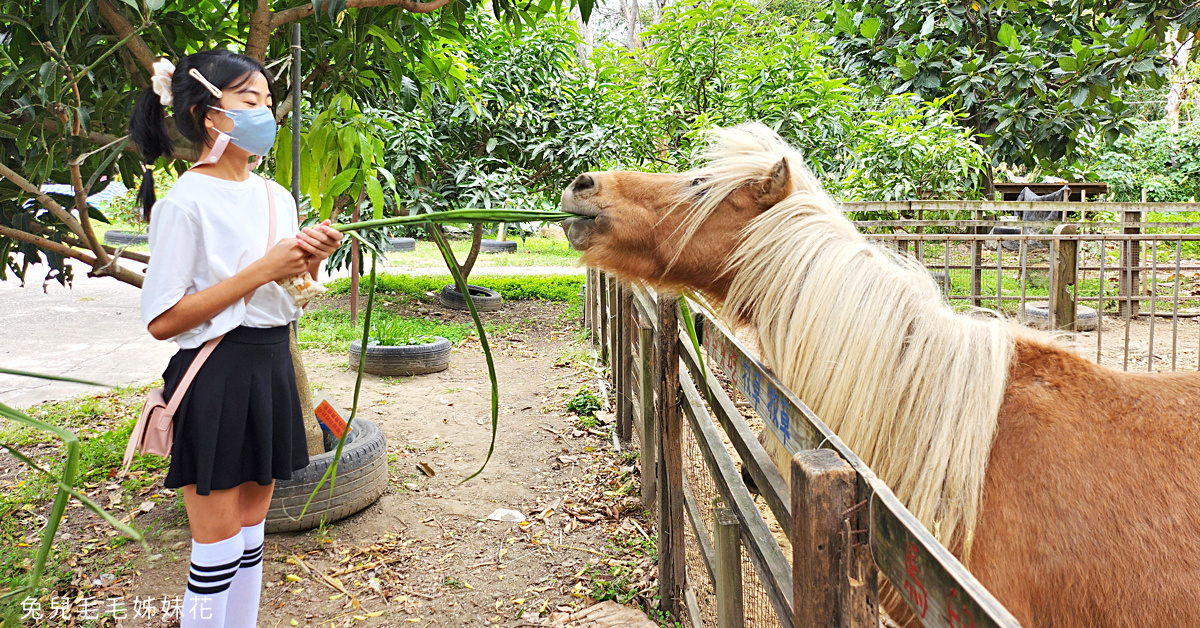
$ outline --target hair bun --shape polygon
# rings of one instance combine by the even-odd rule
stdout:
[[[159,95],[160,103],[165,106],[170,106],[173,100],[171,84],[175,68],[174,64],[165,58],[161,58],[152,65],[154,71],[151,81],[152,90]]]

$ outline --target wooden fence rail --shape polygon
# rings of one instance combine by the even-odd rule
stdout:
[[[584,320],[611,368],[619,412],[628,414],[631,436],[639,438],[644,505],[657,516],[661,608],[677,620],[687,616],[695,627],[704,625],[695,591],[686,578],[706,578],[714,584],[716,612],[710,621],[722,625],[763,625],[744,617],[744,586],[739,588],[730,561],[744,553],[776,616],[770,625],[876,627],[879,615],[876,570],[888,579],[926,627],[1016,627],[1017,621],[904,507],[893,494],[845,444],[733,336],[714,314],[691,302],[707,359],[698,356],[679,323],[675,297],[639,287],[620,286],[602,273],[590,271],[585,292]],[[722,385],[717,374],[731,382],[793,456],[791,469],[778,470]],[[681,448],[685,430],[696,442],[721,504],[712,514],[712,531],[705,522],[706,504],[698,503],[686,476]],[[772,517],[782,527],[792,546],[791,565],[743,481],[734,454],[754,481]],[[705,569],[699,572],[685,569],[688,526]],[[782,473],[792,474],[795,492],[790,491]],[[739,551],[731,551],[730,538],[740,538]]]

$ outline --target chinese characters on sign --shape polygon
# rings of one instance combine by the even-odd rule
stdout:
[[[905,558],[906,578],[902,584],[910,599],[912,608],[917,611],[922,620],[926,616],[928,609],[928,597],[926,589],[920,578],[917,560],[918,547],[915,543],[909,542],[906,549]]]
[[[725,375],[731,379],[740,393],[751,403],[752,407],[782,435],[784,441],[792,439],[790,430],[793,408],[782,391],[769,381],[765,381],[763,373],[752,361],[738,352],[719,330],[714,329],[703,334],[703,342],[710,359],[715,360]]]
[[[209,605],[211,598],[204,596],[198,597],[185,608],[182,596],[169,597],[165,595],[161,598],[134,596],[131,607],[127,607],[125,599],[115,597],[102,600],[92,597],[81,597],[73,599],[66,597],[50,597],[47,609],[43,609],[42,601],[28,596],[21,602],[22,620],[51,620],[55,619],[90,620],[112,617],[116,619],[158,617],[169,619],[187,617],[195,619],[210,619],[212,610]]]

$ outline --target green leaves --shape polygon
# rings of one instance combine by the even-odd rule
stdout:
[[[997,41],[1002,45],[1012,50],[1016,50],[1019,46],[1019,42],[1015,28],[1009,22],[1001,25],[997,33]]]

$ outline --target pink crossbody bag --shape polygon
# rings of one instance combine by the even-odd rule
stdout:
[[[135,453],[169,456],[173,442],[173,417],[183,397],[198,371],[225,334],[206,342],[192,361],[169,401],[165,400],[162,387],[150,389],[139,417],[132,432],[124,454],[123,465],[118,477],[124,477],[132,463]],[[276,220],[275,204],[269,181],[264,178],[267,188],[269,219],[267,252],[274,243]],[[253,290],[243,299],[247,305],[254,294]]]

